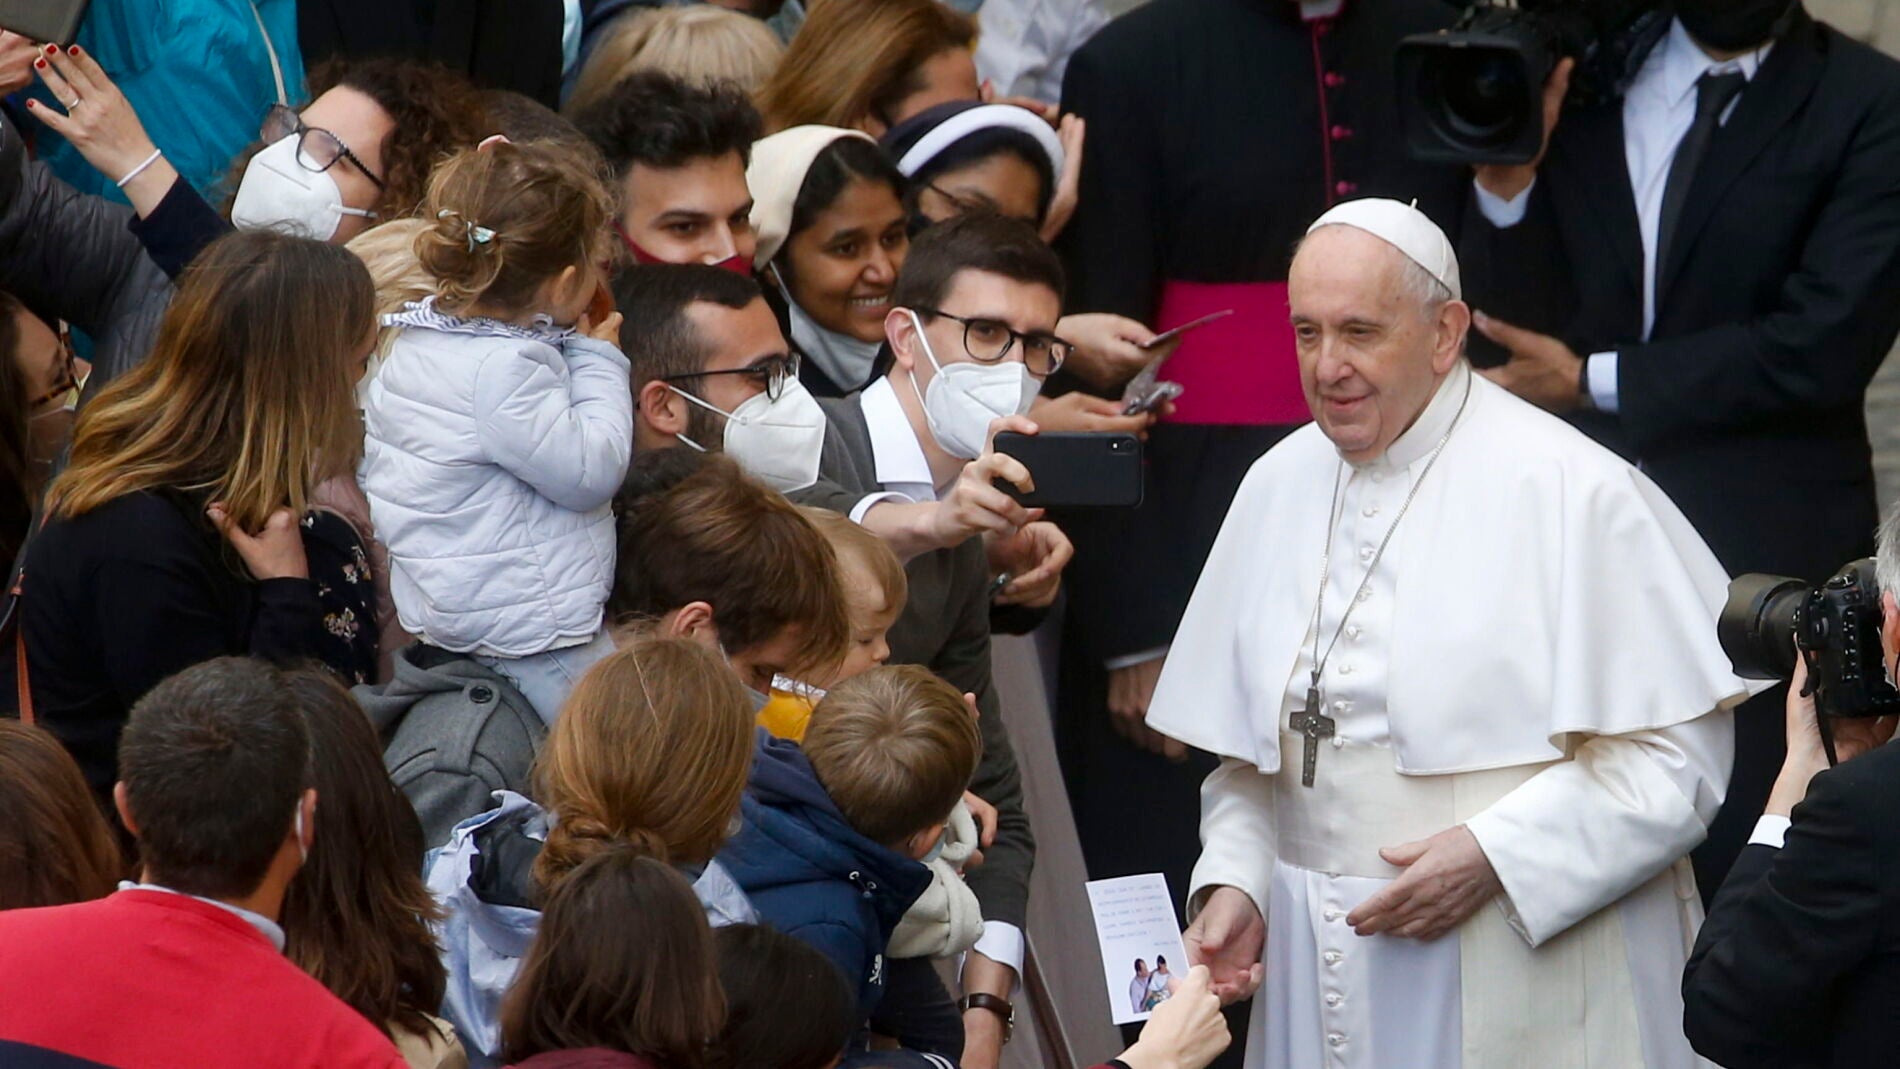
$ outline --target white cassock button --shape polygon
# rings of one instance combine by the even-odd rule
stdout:
[[[1327,1042],[1332,1046],[1337,1047],[1342,1045],[1345,1041],[1346,1037],[1338,1033],[1330,1033],[1327,1037]]]
[[[1356,596],[1356,600],[1360,602],[1364,602],[1370,599],[1372,592],[1371,586],[1367,586],[1359,590]]]
[[[1337,993],[1328,993],[1325,997],[1325,1001],[1329,1007],[1337,1007],[1341,1005],[1344,997]]]
[[[1375,547],[1369,546],[1363,546],[1359,552],[1359,556],[1362,563],[1370,563],[1374,557],[1376,552]]]
[[[1331,745],[1336,749],[1344,748],[1345,740],[1341,737],[1335,734],[1331,739]]]
[[[1326,951],[1323,956],[1323,960],[1329,965],[1337,965],[1343,958],[1343,953],[1336,951]]]
[[[1349,712],[1352,708],[1352,701],[1341,699],[1333,702],[1334,711],[1340,713]]]
[[[1326,909],[1323,914],[1325,920],[1329,922],[1336,922],[1344,915],[1340,910],[1334,909]]]
[[[1371,518],[1375,517],[1379,514],[1380,510],[1379,506],[1375,505],[1368,505],[1362,509],[1362,515],[1367,518]]]
[[[1349,639],[1356,640],[1360,638],[1364,630],[1358,624],[1352,624],[1347,627],[1346,634]]]
[[[1354,670],[1352,664],[1348,663],[1345,663],[1340,665],[1338,670],[1340,675],[1351,675]]]
[[[1376,470],[1371,473],[1370,479],[1375,483],[1379,483],[1383,481],[1385,472]]]

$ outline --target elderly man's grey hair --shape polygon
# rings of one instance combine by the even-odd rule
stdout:
[[[1900,598],[1900,501],[1887,512],[1877,534],[1876,563],[1876,578],[1882,592]]]
[[[1439,308],[1453,299],[1450,289],[1419,264],[1395,246],[1390,246],[1390,252],[1398,258],[1401,270],[1400,287],[1417,305],[1422,316],[1428,319],[1435,319]],[[1350,224],[1340,223],[1328,223],[1302,238],[1295,248],[1295,256],[1313,233]]]

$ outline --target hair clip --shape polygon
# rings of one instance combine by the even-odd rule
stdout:
[[[476,147],[478,152],[486,149],[495,144],[512,144],[513,142],[505,134],[497,133],[484,138]]]
[[[463,223],[465,236],[468,243],[468,252],[473,253],[478,245],[487,245],[493,242],[497,236],[495,231],[465,219]],[[446,219],[453,216],[459,217],[460,213],[452,209],[443,208],[437,212],[438,219]]]

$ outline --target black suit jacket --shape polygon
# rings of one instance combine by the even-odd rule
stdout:
[[[1730,872],[1702,928],[1684,976],[1685,1032],[1697,1052],[1731,1069],[1796,1069],[1892,1065],[1900,1055],[1900,900],[1900,746],[1888,745],[1815,777],[1805,801],[1795,808],[1783,849],[1749,845]]]
[[[1870,452],[1862,408],[1866,387],[1900,330],[1900,64],[1800,14],[1773,49],[1714,138],[1693,185],[1669,261],[1659,271],[1657,312],[1650,342],[1641,342],[1643,251],[1626,163],[1621,102],[1565,115],[1555,134],[1523,224],[1501,232],[1468,210],[1460,250],[1473,305],[1565,340],[1579,355],[1617,350],[1620,415],[1578,417],[1593,436],[1633,458],[1673,497],[1730,572],[1771,571],[1819,581],[1849,559],[1869,553],[1877,520]]]
[[[995,843],[985,851],[985,863],[969,871],[967,882],[981,904],[984,918],[1024,927],[1035,843],[1023,801],[1021,777],[1005,727],[991,669],[988,561],[981,538],[971,538],[957,547],[924,553],[905,564],[910,594],[903,612],[888,634],[892,663],[924,665],[962,692],[976,694],[984,752],[969,789],[999,810]],[[858,501],[879,490],[869,432],[856,394],[841,398],[819,400],[828,422],[819,484],[789,496],[798,502],[847,514]]]

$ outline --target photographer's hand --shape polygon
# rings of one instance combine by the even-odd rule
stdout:
[[[1486,191],[1506,201],[1513,201],[1531,185],[1546,153],[1561,113],[1562,104],[1568,90],[1575,65],[1575,59],[1565,58],[1556,65],[1546,83],[1543,102],[1544,122],[1544,139],[1537,156],[1529,163],[1481,165],[1474,167],[1477,182]]]
[[[1814,697],[1803,695],[1807,680],[1806,662],[1798,658],[1789,686],[1786,707],[1787,756],[1764,811],[1765,815],[1786,817],[1805,796],[1814,776],[1830,767],[1820,734],[1819,718]],[[1830,723],[1837,760],[1843,762],[1886,743],[1895,733],[1897,717],[1851,718],[1834,720]]]

